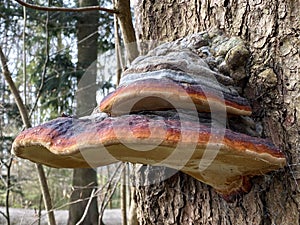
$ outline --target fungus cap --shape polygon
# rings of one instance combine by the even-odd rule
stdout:
[[[232,91],[223,87],[218,92],[217,87],[220,87],[220,84],[214,85],[212,80],[209,87],[207,84],[201,84],[181,82],[173,81],[175,80],[152,78],[152,77],[153,73],[143,75],[143,78],[131,83],[124,85],[120,85],[115,91],[111,93],[102,100],[100,104],[100,110],[115,116],[122,115],[145,110],[168,110],[176,108],[177,109],[188,109],[192,110],[196,107],[197,111],[202,112],[210,112],[212,103],[217,109],[223,110],[225,108],[228,114],[241,115],[251,115],[251,110],[248,101]],[[154,71],[161,75],[163,74],[171,74],[178,79],[178,72],[172,71]],[[171,104],[176,102],[177,107]]]
[[[101,166],[121,161],[154,165],[161,165],[178,169],[192,176],[198,180],[210,185],[227,198],[234,194],[249,190],[248,177],[259,175],[284,167],[286,161],[285,156],[271,143],[264,139],[249,136],[226,129],[225,136],[221,139],[213,142],[209,141],[211,128],[203,125],[195,126],[189,121],[180,121],[176,119],[152,115],[125,115],[118,117],[102,117],[97,119],[86,117],[82,119],[62,117],[22,132],[15,140],[13,144],[13,151],[16,156],[53,167],[62,168],[83,168]],[[219,152],[211,163],[205,170],[199,169],[199,164],[208,146],[210,146],[210,151],[214,150],[213,146],[217,147]],[[191,146],[196,146],[191,155],[186,161],[181,160],[185,152]],[[169,157],[180,143],[181,147],[181,157],[173,158]],[[181,131],[182,126],[189,127],[188,134],[182,138]],[[148,151],[139,151],[133,148],[141,146],[145,147],[150,146]],[[197,143],[191,143],[192,137],[197,137]],[[153,143],[158,143],[152,150]]]
[[[122,115],[143,110],[167,110],[177,108],[172,105],[173,101],[180,105],[180,109],[190,109],[195,107],[200,112],[210,112],[210,105],[213,104],[218,108],[223,109],[224,106],[228,114],[241,115],[251,115],[251,108],[247,100],[241,97],[238,93],[231,85],[233,82],[231,78],[222,74],[212,70],[205,61],[190,49],[165,45],[161,45],[148,53],[147,55],[138,57],[124,73],[118,88],[103,99],[100,104],[100,110],[114,116]],[[190,101],[194,103],[190,106],[186,103]],[[129,104],[133,108],[128,108]]]

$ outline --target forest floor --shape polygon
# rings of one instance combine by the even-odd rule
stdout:
[[[10,215],[11,225],[37,225],[38,223],[38,219],[37,212],[34,211],[36,210],[30,209],[22,209],[10,208]],[[105,210],[104,214],[103,221],[106,225],[121,225],[121,210],[119,209],[108,209],[110,210]],[[56,225],[66,225],[67,223],[68,215],[68,211],[66,210],[56,210],[55,213]],[[39,224],[43,225],[47,225],[47,216],[45,212],[46,211],[42,211],[41,223]],[[6,224],[6,221],[2,214],[1,216],[0,214],[0,224]],[[5,212],[5,208],[4,207],[0,207],[0,212]]]

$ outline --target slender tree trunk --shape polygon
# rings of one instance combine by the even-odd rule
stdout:
[[[15,100],[22,119],[22,121],[26,128],[30,128],[31,124],[28,116],[28,112],[16,87],[11,77],[11,74],[8,68],[7,60],[4,54],[1,45],[0,48],[0,54],[1,68],[3,72],[4,77],[13,95]],[[40,183],[44,201],[48,216],[48,224],[50,225],[54,225],[56,224],[54,215],[51,198],[48,186],[46,177],[44,171],[43,166],[39,164],[35,164],[38,171]]]
[[[288,160],[288,166],[280,171],[270,173],[264,176],[252,178],[252,192],[240,197],[235,203],[227,203],[209,187],[182,173],[178,173],[165,181],[148,186],[138,185],[136,191],[139,224],[250,224],[281,224],[285,225],[300,224],[300,215],[299,211],[300,199],[300,159],[299,155],[300,143],[300,77],[299,73],[300,57],[299,51],[300,41],[299,37],[300,33],[300,1],[273,1],[227,0],[223,1],[197,0],[193,1],[183,0],[168,1],[164,0],[158,1],[140,0],[136,8],[136,25],[139,41],[152,40],[171,41],[183,36],[216,27],[230,35],[238,36],[245,40],[251,52],[251,59],[249,67],[249,79],[244,89],[244,94],[251,102],[253,109],[253,117],[262,125],[264,135],[269,138],[285,152]],[[136,177],[139,184],[161,179],[169,169],[148,167],[138,171]]]
[[[130,201],[130,208],[128,221],[128,225],[138,225],[137,214],[137,206],[135,196],[136,198],[135,192],[136,194],[135,187],[130,187],[131,191],[130,198],[129,197]]]
[[[126,166],[125,166],[123,171],[122,172],[121,182],[120,193],[121,206],[122,218],[122,225],[127,225],[127,203],[126,186]]]
[[[89,115],[93,110],[96,105],[96,90],[95,86],[89,84],[96,84],[96,66],[97,54],[98,24],[99,12],[95,11],[91,12],[87,12],[78,14],[77,30],[78,46],[78,66],[77,68],[79,76],[79,85],[76,98],[77,102],[77,115],[80,116]],[[74,169],[73,178],[73,184],[74,190],[71,196],[71,202],[78,200],[83,200],[78,203],[70,205],[68,225],[75,225],[82,217],[93,189],[97,187],[97,172],[93,169]],[[98,225],[98,211],[97,198],[93,198],[89,208],[88,212],[85,216],[85,218],[81,224],[84,225]],[[98,1],[94,0],[82,0],[78,2],[80,7],[98,5]]]
[[[133,25],[130,7],[130,0],[115,0],[115,6],[116,8],[119,12],[118,16],[117,16],[120,23],[120,26],[124,43],[126,52],[127,60],[128,58],[129,63],[136,58],[139,54],[136,43],[136,39]]]

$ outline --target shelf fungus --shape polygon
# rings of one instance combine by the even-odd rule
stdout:
[[[228,201],[236,194],[248,192],[251,186],[249,181],[251,177],[261,175],[283,167],[286,162],[284,154],[269,140],[260,138],[255,129],[255,124],[249,116],[251,112],[251,108],[247,100],[239,95],[234,86],[234,80],[228,75],[223,74],[217,69],[224,61],[217,59],[214,53],[218,53],[218,57],[225,58],[226,53],[242,42],[236,41],[232,44],[224,44],[229,38],[212,35],[205,32],[186,37],[173,42],[164,44],[159,46],[144,56],[139,56],[124,73],[118,88],[103,99],[99,107],[101,112],[90,116],[79,118],[68,117],[64,116],[27,130],[18,135],[13,144],[13,151],[17,156],[39,163],[58,168],[81,168],[102,166],[121,161],[171,167],[181,171],[211,186]],[[226,51],[220,50],[219,45],[226,46]]]
[[[166,110],[174,108],[179,109],[196,109],[200,111],[210,112],[213,104],[216,109],[222,109],[225,105],[227,113],[237,115],[251,115],[251,109],[247,100],[239,96],[238,92],[230,85],[233,82],[231,78],[223,75],[210,69],[207,63],[194,52],[189,50],[166,45],[165,48],[160,47],[152,51],[146,56],[137,58],[128,70],[124,74],[117,89],[104,98],[100,104],[100,110],[115,115],[120,115],[143,110]],[[189,104],[191,100],[193,104]]]

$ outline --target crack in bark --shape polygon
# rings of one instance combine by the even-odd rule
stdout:
[[[238,36],[242,36],[243,29],[246,23],[246,20],[248,16],[249,8],[250,7],[249,4],[249,0],[247,0],[246,3],[245,11],[244,12],[242,16],[242,21],[239,28]],[[248,29],[248,26],[245,27]]]
[[[198,5],[198,1],[196,0],[194,1],[195,7],[196,11],[195,9],[195,15],[197,19],[199,24],[201,23],[201,18],[200,14],[201,10],[201,3],[200,1]]]

